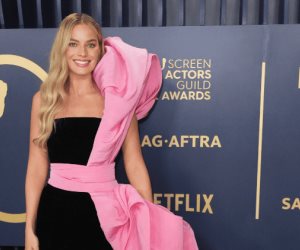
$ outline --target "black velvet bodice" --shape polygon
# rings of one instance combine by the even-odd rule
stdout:
[[[58,118],[54,120],[56,127],[56,129],[53,128],[52,132],[47,142],[48,152],[49,159],[50,163],[70,163],[75,164],[86,165],[88,161],[93,145],[94,141],[101,119],[96,117],[65,117],[63,118]]]

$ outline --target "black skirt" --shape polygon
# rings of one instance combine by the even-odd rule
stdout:
[[[106,239],[100,225],[97,215],[96,209],[89,193],[83,192],[73,192],[60,189],[47,184],[44,188],[42,192],[37,212],[36,227],[36,232],[39,242],[40,250],[105,250],[112,249],[109,243]]]

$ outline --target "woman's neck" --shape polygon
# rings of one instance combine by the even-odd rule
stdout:
[[[68,94],[74,96],[82,96],[90,93],[94,93],[97,87],[96,86],[91,75],[89,76],[74,76],[70,75],[69,79],[69,83]]]

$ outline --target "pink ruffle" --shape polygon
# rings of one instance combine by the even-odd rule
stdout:
[[[173,214],[169,210],[162,206],[154,204],[143,199],[135,189],[130,185],[124,184],[120,184],[115,187],[111,196],[105,196],[97,194],[90,194],[95,204],[99,204],[99,208],[97,208],[98,214],[101,224],[103,230],[107,239],[114,249],[162,250],[168,249],[177,250],[193,250],[198,249],[193,232],[189,224],[180,217]]]
[[[104,97],[104,110],[101,124],[95,139],[93,150],[88,163],[89,166],[113,162],[124,140],[131,121],[134,114],[140,119],[146,116],[149,111],[154,104],[162,83],[162,75],[160,63],[157,55],[148,53],[146,49],[137,48],[124,42],[118,37],[107,37],[104,42],[106,52],[96,67],[93,74],[94,79],[101,93]]]

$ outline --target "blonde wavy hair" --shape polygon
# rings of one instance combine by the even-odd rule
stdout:
[[[97,32],[99,45],[101,51],[99,61],[104,53],[104,47],[102,34],[100,25],[90,16],[86,14],[77,13],[73,13],[64,18],[61,23],[54,40],[50,54],[48,77],[40,86],[41,104],[39,116],[40,133],[38,137],[33,140],[34,143],[44,149],[46,149],[47,145],[46,143],[52,131],[54,122],[55,115],[60,111],[68,89],[68,81],[69,71],[65,53],[71,38],[71,33],[74,27],[79,24],[87,24],[94,28]]]

